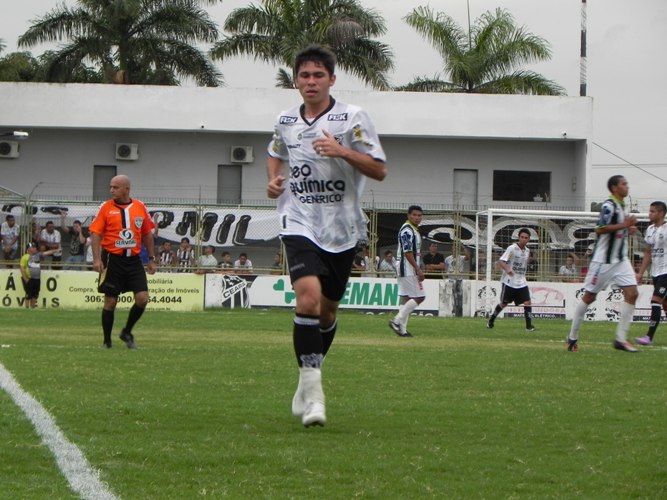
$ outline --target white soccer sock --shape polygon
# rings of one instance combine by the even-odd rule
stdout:
[[[573,340],[577,340],[578,336],[578,332],[581,326],[583,320],[587,311],[589,305],[582,301],[580,301],[575,308],[570,331],[569,338]]]
[[[620,342],[625,342],[627,339],[627,333],[632,319],[635,306],[634,304],[630,304],[626,302],[622,302],[620,309],[620,316],[616,332],[616,340]]]
[[[399,310],[397,317],[397,321],[402,327],[402,333],[405,333],[407,329],[407,325],[410,314],[412,313],[419,304],[413,299],[409,299]]]

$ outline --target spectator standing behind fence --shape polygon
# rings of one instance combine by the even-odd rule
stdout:
[[[565,262],[559,269],[559,274],[561,281],[566,282],[579,282],[579,270],[575,264],[575,258],[571,255],[567,255]]]
[[[532,309],[530,291],[525,278],[530,257],[530,250],[527,245],[530,240],[530,233],[528,229],[520,228],[518,234],[518,241],[509,246],[500,258],[498,262],[503,271],[501,278],[502,287],[500,303],[496,307],[487,322],[487,328],[493,328],[496,318],[508,304],[514,302],[516,306],[523,304],[526,330],[530,332],[536,330],[532,324]]]
[[[8,214],[0,227],[0,231],[2,244],[3,260],[7,261],[6,268],[12,268],[13,266],[10,262],[17,259],[19,241],[20,229],[15,220],[15,216]]]
[[[389,321],[389,326],[399,337],[413,337],[408,331],[407,326],[410,315],[425,298],[425,294],[423,286],[424,274],[421,268],[421,236],[418,228],[424,214],[420,206],[414,205],[409,207],[407,215],[408,219],[401,227],[398,233],[397,270],[398,293],[401,298],[402,303],[395,317]]]
[[[377,268],[378,271],[385,273],[392,273],[395,277],[396,273],[396,267],[397,263],[392,250],[386,250],[384,253],[383,259],[379,261]]]
[[[72,226],[68,227],[65,222],[68,212],[66,208],[61,211],[60,227],[63,233],[70,235],[70,254],[65,263],[65,270],[82,270],[85,262],[85,250],[86,238],[80,220],[75,220]]]
[[[469,269],[470,256],[470,252],[468,248],[464,246],[463,253],[456,256],[452,254],[446,257],[444,262],[445,264],[447,273],[458,274],[466,273]]]
[[[283,270],[283,262],[282,253],[278,252],[274,255],[274,261],[271,267],[271,274],[278,275],[282,274]]]
[[[366,226],[360,202],[367,176],[380,182],[386,176],[385,155],[372,122],[360,107],[336,101],[329,93],[336,80],[335,69],[336,59],[333,53],[319,46],[310,46],[298,53],[293,67],[295,84],[304,103],[282,112],[277,118],[274,135],[269,147],[267,194],[271,198],[278,198],[278,209],[281,219],[281,234],[292,284],[297,299],[293,330],[293,346],[299,368],[299,382],[292,403],[292,414],[300,417],[304,426],[324,425],[326,421],[321,365],[335,337],[338,306],[346,290],[357,241],[366,237]],[[289,162],[287,179],[284,174],[284,162]]]
[[[197,261],[197,273],[206,273],[214,271],[218,267],[218,262],[214,255],[215,247],[211,245],[204,246],[204,249],[202,255],[200,255]]]
[[[370,275],[366,273],[371,270],[371,262],[369,254],[369,250],[366,245],[362,245],[358,250],[354,258],[352,267],[354,274],[364,276]]]
[[[221,259],[219,263],[219,268],[225,270],[229,270],[233,269],[234,266],[230,252],[227,251],[223,251],[221,255]]]
[[[446,267],[444,255],[438,251],[438,244],[432,241],[429,245],[429,252],[422,256],[422,260],[426,278],[436,279],[441,277]]]
[[[153,235],[154,223],[143,203],[139,200],[130,198],[130,179],[123,174],[112,178],[110,184],[111,199],[102,204],[90,227],[94,260],[93,265],[94,270],[100,273],[97,290],[105,295],[102,313],[102,326],[104,338],[103,347],[112,348],[111,337],[119,294],[130,291],[134,293],[134,303],[130,309],[125,327],[121,330],[120,339],[125,342],[128,348],[135,348],[134,336],[131,330],[143,314],[149,299],[146,271],[139,256],[142,241],[148,251],[148,273],[155,274],[156,267]]]
[[[647,228],[644,239],[645,245],[643,253],[643,259],[636,276],[638,285],[642,283],[644,272],[650,267],[654,288],[651,299],[651,313],[649,327],[646,335],[635,339],[640,345],[649,346],[653,345],[653,339],[660,321],[663,308],[667,314],[667,225],[664,223],[667,207],[663,201],[657,201],[650,204],[649,219],[652,224]]]
[[[52,255],[60,250],[58,248],[42,252],[38,251],[37,245],[31,242],[27,245],[26,252],[22,257],[20,261],[20,268],[23,285],[25,293],[25,302],[26,308],[36,308],[41,286],[41,260],[43,256]]]
[[[60,267],[62,259],[61,238],[60,232],[56,229],[54,224],[52,221],[48,221],[43,229],[41,230],[39,243],[43,253],[50,250],[56,249],[59,251],[50,253],[52,255],[51,259],[53,268]]]
[[[248,258],[247,253],[241,253],[238,258],[234,263],[234,268],[238,274],[250,273],[253,268],[253,263]]]
[[[616,330],[616,338],[613,344],[615,349],[633,353],[638,351],[627,339],[627,334],[632,318],[638,293],[636,275],[628,256],[628,236],[636,233],[636,216],[626,214],[624,199],[629,193],[628,181],[622,175],[616,175],[609,178],[607,185],[611,195],[602,205],[598,222],[595,231],[597,236],[591,260],[584,284],[584,293],[582,299],[575,307],[570,333],[566,339],[568,351],[574,352],[578,351],[578,333],[589,305],[595,301],[598,293],[612,283],[622,288],[624,297]]]
[[[176,252],[176,257],[178,268],[178,272],[190,272],[191,269],[194,262],[194,252],[190,244],[190,239],[184,236],[181,240],[179,247]]]
[[[162,272],[171,272],[174,266],[175,261],[175,257],[174,253],[171,249],[171,241],[164,241],[164,242],[160,249],[158,256],[158,270]]]

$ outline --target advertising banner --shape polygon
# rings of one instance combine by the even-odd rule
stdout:
[[[528,286],[531,293],[532,313],[535,318],[552,319],[571,319],[573,315],[576,304],[580,301],[584,291],[582,283],[529,282]],[[585,319],[596,321],[618,321],[620,314],[620,307],[623,301],[623,294],[621,289],[617,287],[609,287],[599,293],[595,302],[589,306]],[[501,284],[493,281],[488,288],[484,282],[478,282],[472,281],[474,291],[471,295],[474,301],[472,309],[474,316],[485,316],[490,303],[491,310],[500,302]],[[638,287],[639,293],[634,314],[633,321],[643,322],[648,320],[650,316],[650,301],[653,291],[653,287],[649,285],[642,285]],[[506,307],[502,314],[506,317],[523,317],[523,307],[512,305]]]
[[[38,308],[89,309],[101,308],[105,297],[97,291],[98,274],[91,271],[64,271],[44,270],[41,274],[41,287],[38,302]],[[162,311],[199,311],[203,310],[204,284],[204,276],[185,273],[157,273],[148,277],[150,300],[148,309]],[[16,308],[25,307],[24,290],[19,270],[0,270],[0,283],[2,287],[1,308]],[[135,300],[131,292],[120,295],[117,309],[121,310],[130,308]]]
[[[400,302],[396,280],[384,278],[362,278],[350,278],[340,306],[341,309],[352,309],[374,311],[390,311],[398,309]],[[295,307],[295,296],[288,276],[272,276],[258,276],[250,288],[250,301],[253,307]],[[420,313],[438,315],[439,307],[439,282],[435,280],[426,280],[424,283],[426,298],[416,309],[416,313]]]

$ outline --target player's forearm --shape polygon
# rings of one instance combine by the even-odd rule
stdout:
[[[385,163],[375,159],[368,155],[348,148],[346,148],[342,158],[346,161],[353,167],[358,170],[364,175],[375,180],[381,181],[386,177],[387,171]]]
[[[268,180],[270,181],[274,179],[280,175],[282,175],[283,169],[283,162],[281,159],[269,156],[267,160],[267,172]]]

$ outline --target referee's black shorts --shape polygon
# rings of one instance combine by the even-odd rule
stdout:
[[[355,247],[339,253],[327,252],[319,247],[309,239],[301,236],[283,236],[282,240],[284,244],[290,277],[292,283],[304,276],[319,276],[323,295],[330,300],[337,302],[341,300],[345,293],[348,280],[350,276],[355,252]]]
[[[99,293],[103,293],[107,296],[116,297],[125,292],[136,292],[148,291],[147,275],[142,262],[139,256],[125,257],[102,251],[102,260],[105,266],[105,270],[99,275],[98,290]]]

